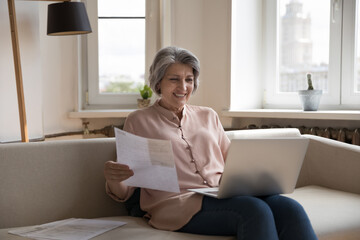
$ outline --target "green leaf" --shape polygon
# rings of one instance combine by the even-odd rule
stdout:
[[[152,91],[150,87],[146,84],[142,87],[144,88],[140,90],[140,93],[143,99],[146,99],[151,98],[152,94]]]

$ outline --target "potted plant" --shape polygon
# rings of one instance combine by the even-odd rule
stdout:
[[[302,105],[304,111],[317,111],[320,101],[322,94],[322,90],[314,90],[314,88],[312,84],[311,74],[309,72],[307,75],[308,90],[299,90],[299,95]]]
[[[151,99],[152,93],[153,93],[150,87],[146,84],[145,84],[143,88],[139,90],[140,94],[142,98],[141,99],[137,99],[138,104],[138,108],[144,108],[149,106]]]

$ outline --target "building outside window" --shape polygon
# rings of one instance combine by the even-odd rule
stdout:
[[[329,50],[329,33],[330,28],[329,24],[330,14],[330,1],[319,0],[315,2],[296,0],[280,0],[280,21],[279,38],[280,42],[279,55],[280,56],[279,77],[280,82],[279,87],[279,92],[295,92],[301,89],[307,89],[307,82],[303,80],[307,73],[312,73],[312,79],[314,79],[314,87],[327,92],[328,86]],[[317,10],[321,7],[321,11]]]

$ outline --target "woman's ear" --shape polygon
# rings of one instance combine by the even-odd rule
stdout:
[[[161,89],[160,85],[161,81],[158,83],[157,83],[155,88],[156,92],[160,95],[161,93]]]

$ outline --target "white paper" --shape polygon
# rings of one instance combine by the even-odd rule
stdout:
[[[9,233],[17,235],[34,239],[71,240],[87,240],[118,227],[122,226],[126,224],[125,222],[108,220],[86,219],[80,219],[73,218],[64,220],[36,226],[20,228],[8,231]]]
[[[117,161],[130,167],[134,171],[134,175],[128,179],[124,181],[125,185],[165,191],[172,192],[180,192],[176,170],[175,166],[171,141],[167,140],[162,140],[143,138],[115,128],[116,145],[117,155]]]

